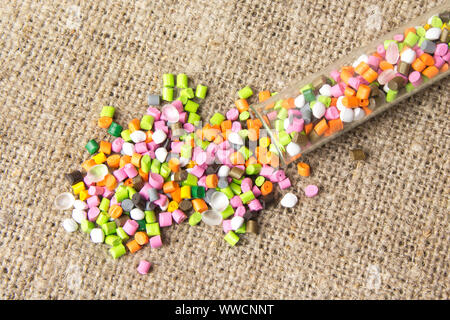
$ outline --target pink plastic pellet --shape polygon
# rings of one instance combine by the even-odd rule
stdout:
[[[161,113],[157,108],[153,107],[149,107],[147,110],[147,114],[153,116],[155,121],[158,121],[160,119]]]
[[[231,223],[231,219],[225,219],[227,220],[223,220],[222,225],[223,225],[223,229],[224,233],[227,233],[232,230]]]
[[[267,178],[271,176],[275,170],[273,167],[267,165],[263,165],[259,174],[264,177]]]
[[[195,128],[192,124],[188,123],[186,123],[188,118],[187,112],[181,112],[179,118],[179,122],[183,124],[183,125],[188,124],[192,126],[187,126],[193,130],[189,132],[193,132],[194,129],[192,128]],[[184,129],[187,131],[187,130],[185,127]]]
[[[263,208],[259,200],[258,199],[254,199],[248,203],[248,206],[251,211],[258,211],[263,209]]]
[[[149,179],[148,181],[151,187],[158,189],[162,189],[164,182],[164,178],[160,175],[156,173],[150,173],[149,175]]]
[[[242,128],[242,126],[240,122],[236,121],[232,123],[232,126],[231,131],[235,132],[239,132]]]
[[[230,205],[234,208],[236,208],[243,205],[242,200],[238,195],[236,195],[230,199]]]
[[[179,113],[183,112],[184,111],[182,102],[180,100],[176,100],[171,103],[175,108],[176,108]]]
[[[178,224],[179,224],[185,220],[187,219],[187,217],[184,212],[178,209],[177,209],[172,212],[172,217],[174,221]]]
[[[87,213],[88,220],[92,222],[95,221],[100,213],[100,209],[97,207],[93,207],[89,209]]]
[[[142,188],[139,192],[139,193],[144,199],[148,201],[149,199],[148,190],[152,189],[152,188],[149,183],[146,182]]]
[[[116,153],[120,153],[121,150],[124,143],[124,140],[121,138],[116,138],[112,143],[111,150]]]
[[[83,181],[87,187],[89,187],[95,183],[90,179],[92,178],[89,178],[89,175],[86,175],[83,180]]]
[[[242,205],[238,207],[237,207],[235,211],[234,216],[237,216],[244,217],[244,216],[246,212],[246,208]]]
[[[325,113],[325,117],[327,121],[337,119],[339,118],[339,113],[338,109],[334,106],[330,106],[332,107],[327,108]]]
[[[333,70],[330,74],[331,78],[337,82],[340,82],[341,81],[340,76],[340,72],[337,70]]]
[[[241,188],[242,192],[247,192],[251,190],[252,186],[252,182],[251,178],[247,178],[249,177],[245,178],[241,181]]]
[[[259,188],[255,185],[254,185],[252,189],[252,191],[255,196],[256,197],[260,197],[258,196],[262,195],[262,193]]]
[[[151,263],[145,260],[141,260],[137,268],[137,270],[140,274],[144,275],[148,273],[150,269],[151,265]]]
[[[141,154],[142,154],[148,151],[147,144],[146,142],[140,142],[135,144],[135,152]]]
[[[127,175],[124,168],[121,168],[114,171],[113,172],[114,177],[116,178],[118,182],[120,182],[126,179],[127,179],[128,176]]]
[[[234,121],[238,119],[239,115],[239,113],[238,109],[234,108],[231,108],[233,109],[228,110],[226,114],[226,118],[229,120]]]
[[[97,195],[102,195],[104,192],[105,188],[96,186],[90,186],[88,190],[88,194],[92,196]]]
[[[139,226],[139,224],[135,221],[131,219],[130,219],[126,221],[123,227],[123,229],[127,234],[131,236],[134,235],[137,230]]]
[[[409,74],[409,80],[414,87],[415,87],[419,86],[422,82],[422,80],[421,73],[417,71],[414,71]]]
[[[159,223],[160,227],[164,227],[171,226],[172,224],[172,214],[169,212],[162,212],[160,213],[159,214]]]
[[[137,176],[138,175],[138,171],[136,169],[133,164],[129,163],[124,166],[124,170],[128,177],[129,178],[133,178]]]
[[[115,193],[113,190],[109,190],[108,188],[104,188],[104,191],[102,195],[103,198],[111,199],[112,197]]]
[[[332,96],[336,98],[342,96],[344,93],[340,85],[338,84],[335,85],[331,87],[331,92]]]
[[[190,133],[194,132],[195,128],[195,126],[193,124],[189,123],[184,123],[183,126],[184,130],[189,133]]]
[[[168,202],[168,197],[164,194],[159,194],[159,199],[153,202],[154,204],[159,206],[160,207],[164,207]]]
[[[151,248],[160,248],[162,245],[162,241],[160,236],[158,235],[159,236],[155,236],[151,237],[149,241],[150,243]]]
[[[96,207],[100,204],[100,200],[98,196],[93,196],[89,197],[86,201],[89,208]]]
[[[315,185],[308,185],[305,189],[305,195],[308,197],[313,197],[317,195],[318,193],[318,187]]]
[[[289,178],[287,178],[283,179],[284,180],[278,182],[278,184],[282,190],[286,189],[290,187],[291,187],[291,183]]]

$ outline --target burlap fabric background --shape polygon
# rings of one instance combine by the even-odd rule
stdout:
[[[205,119],[217,110],[225,111],[233,104],[237,90],[248,84],[256,90],[280,90],[292,80],[316,71],[342,56],[350,49],[362,45],[442,2],[438,1],[336,1],[187,1],[83,2],[73,1],[2,1],[0,13],[0,209],[0,298],[5,299],[218,299],[223,298],[332,299],[449,299],[448,158],[449,142],[448,117],[449,83],[447,79],[306,157],[312,168],[311,178],[298,177],[293,165],[288,170],[300,200],[297,208],[289,210],[278,207],[260,214],[261,235],[244,235],[239,245],[233,248],[223,241],[223,232],[217,227],[178,225],[163,230],[164,247],[158,250],[144,249],[113,262],[105,245],[94,245],[83,233],[67,234],[61,226],[62,219],[71,215],[52,209],[54,196],[70,189],[62,174],[77,167],[88,156],[83,146],[90,139],[112,138],[95,124],[102,105],[115,105],[118,122],[122,124],[145,113],[147,93],[160,93],[163,72],[186,72],[194,84],[202,83],[209,86],[209,95],[200,108]],[[356,165],[349,157],[349,149],[361,146],[368,154],[367,162]],[[155,264],[150,275],[142,276],[136,272],[137,262],[144,257]],[[320,185],[320,195],[312,199],[305,198],[301,189],[311,182]],[[384,19],[375,31],[379,14]]]

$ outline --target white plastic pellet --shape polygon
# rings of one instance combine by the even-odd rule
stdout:
[[[132,143],[126,142],[125,142],[122,147],[122,153],[125,155],[132,156],[134,152],[134,145]]]
[[[433,28],[435,27],[428,29],[425,34],[425,39],[433,41],[439,39],[441,34],[441,29],[439,28]]]
[[[170,104],[166,104],[168,105],[164,105],[161,110],[162,113],[169,123],[175,123],[179,121],[180,114],[179,113],[176,107]]]
[[[74,232],[78,229],[78,225],[76,221],[74,219],[68,218],[64,220],[62,224],[64,229],[69,233]]]
[[[298,200],[297,196],[290,192],[285,194],[280,203],[283,207],[291,208],[295,206],[297,204]]]
[[[291,157],[295,156],[299,154],[301,150],[300,146],[297,143],[291,142],[286,146],[286,151]]]
[[[89,180],[90,181],[95,183],[103,180],[105,176],[109,173],[108,167],[104,164],[99,164],[90,168],[87,173],[87,177]]]
[[[321,102],[320,101],[316,101],[313,106],[312,109],[313,116],[318,119],[319,119],[323,117],[326,111],[326,109],[325,105]]]
[[[162,163],[164,163],[167,157],[168,153],[168,152],[165,148],[161,147],[155,150],[155,157]]]
[[[340,119],[344,122],[352,122],[354,119],[354,112],[352,108],[347,108],[345,107],[341,110],[340,115]]]
[[[228,177],[228,175],[230,171],[230,167],[229,167],[225,165],[224,165],[220,167],[217,173],[218,177]]]
[[[427,20],[427,24],[431,25],[432,21],[433,18],[439,16],[437,15],[433,15]],[[416,29],[418,28],[420,27],[416,27]]]
[[[305,104],[305,98],[303,94],[301,94],[295,98],[294,103],[297,108],[302,108]]]
[[[366,55],[364,54],[359,57],[358,58],[352,65],[353,68],[355,68],[362,62],[368,63],[368,61],[369,57]]]
[[[159,144],[165,141],[167,137],[167,134],[162,130],[158,130],[160,129],[156,130],[155,131],[152,135],[152,137],[153,141],[157,144]]]
[[[365,113],[363,109],[361,108],[355,108],[353,109],[354,115],[354,121],[360,120],[364,118],[365,117]]]
[[[328,84],[324,84],[319,90],[320,95],[326,96],[329,97],[331,96],[331,86]]]
[[[77,201],[76,199],[73,205],[74,208],[80,210],[86,210],[88,207],[87,203],[83,201],[78,199]]]
[[[75,199],[72,193],[66,192],[60,194],[55,198],[54,203],[54,207],[59,210],[66,210],[72,207],[75,201]]]
[[[227,140],[231,143],[237,145],[243,145],[244,143],[242,137],[236,132],[230,132],[227,137]]]
[[[135,208],[130,211],[130,217],[134,220],[143,220],[145,218],[145,214],[142,210],[138,208]]]
[[[220,212],[224,211],[228,206],[229,204],[229,200],[227,196],[224,193],[217,191],[213,194],[212,195],[210,200],[210,204],[213,210]]]
[[[212,226],[220,225],[220,224],[222,221],[222,217],[221,213],[213,210],[207,210],[202,213],[202,221],[206,224]]]
[[[409,48],[406,48],[401,55],[401,61],[405,62],[406,63],[411,64],[415,61],[416,57],[416,53],[413,49]]]
[[[93,228],[90,233],[90,237],[92,242],[97,243],[103,243],[104,241],[105,236],[103,230],[99,228]]]
[[[232,230],[236,231],[237,230],[242,226],[244,222],[244,218],[240,216],[234,216],[231,220],[231,226]]]
[[[131,140],[135,143],[137,143],[145,141],[147,137],[145,132],[140,130],[133,131],[130,135]]]
[[[345,96],[342,96],[338,97],[336,104],[337,109],[340,111],[341,111],[345,108],[347,108],[343,105],[342,101],[344,97]]]
[[[72,217],[76,222],[80,224],[81,222],[87,218],[87,214],[86,211],[81,210],[77,209],[73,209],[72,213]]]

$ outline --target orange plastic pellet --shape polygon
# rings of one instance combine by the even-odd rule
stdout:
[[[136,118],[134,119],[133,119],[129,122],[128,127],[131,133],[135,131],[140,130],[140,120]]]
[[[152,136],[153,132],[149,130],[149,131],[146,132],[146,138],[145,142],[148,143],[152,142],[153,141]]]
[[[259,128],[250,128],[252,129],[248,129],[248,139],[251,141],[257,141],[259,138]]]
[[[358,99],[358,105],[361,107],[367,107],[369,104],[369,99]]]
[[[270,153],[270,160],[269,164],[273,167],[275,168],[279,167],[280,160],[278,156],[275,154],[271,152],[269,153],[268,151],[268,156]]]
[[[425,76],[431,79],[432,78],[436,76],[439,73],[439,69],[435,66],[434,65],[426,68],[422,73]]]
[[[446,63],[438,70],[442,73],[442,72],[446,72],[447,71],[449,67],[448,63]]]
[[[314,130],[319,136],[323,135],[328,128],[327,122],[325,118],[324,118],[316,124],[314,128]]]
[[[164,193],[171,193],[175,191],[179,186],[177,182],[173,181],[169,181],[165,183],[164,182],[163,189]]]
[[[244,156],[239,152],[235,152],[230,155],[230,161],[231,161],[233,165],[243,165],[245,162]]]
[[[384,60],[382,60],[379,64],[380,69],[384,71],[385,70],[389,69],[393,69],[394,68],[393,65],[388,62]]]
[[[358,88],[358,90],[356,94],[356,97],[360,99],[368,99],[370,95],[371,89],[369,86],[362,84],[360,84]]]
[[[206,181],[205,182],[207,187],[210,188],[216,188],[218,184],[218,178],[216,174],[211,174],[206,177]]]
[[[85,171],[87,171],[92,167],[96,165],[97,165],[97,164],[94,159],[89,159],[85,161],[84,161],[81,166]]]
[[[404,34],[405,39],[407,35],[411,32],[414,32],[412,33],[416,34],[416,29],[414,27],[410,27],[410,28],[405,29]]]
[[[332,97],[331,99],[330,106],[336,106],[337,104],[337,100],[339,99]]]
[[[415,71],[422,72],[426,67],[425,63],[420,59],[418,57],[411,65],[411,66]]]
[[[355,96],[351,96],[349,97],[345,97],[342,99],[342,103],[345,107],[352,108],[358,107],[358,98],[355,97]]]
[[[355,96],[356,92],[356,91],[349,86],[347,86],[344,91],[344,95],[347,96]]]
[[[248,110],[249,108],[249,107],[248,103],[246,99],[240,99],[236,101],[235,104],[239,112],[241,113]]]
[[[133,187],[133,180],[130,178],[126,178],[128,179],[124,180],[123,184],[128,187]]]
[[[271,181],[267,180],[263,183],[263,184],[260,189],[263,196],[264,196],[271,193],[273,189],[273,185]]]
[[[113,120],[111,117],[107,117],[103,116],[105,117],[100,117],[98,120],[98,125],[100,128],[107,129],[111,124]]]
[[[119,167],[121,168],[125,166],[126,164],[131,163],[131,157],[127,155],[123,155],[120,159]]]
[[[282,105],[282,107],[286,109],[290,109],[295,108],[294,100],[296,99],[293,98],[290,98],[283,100]]]
[[[313,125],[311,121],[310,123],[309,123],[305,125],[304,124],[304,129],[307,136],[312,130],[313,128]]]
[[[219,134],[219,135],[216,136],[213,142],[214,143],[218,145],[219,144],[223,142],[224,140],[223,136]]]
[[[271,96],[271,95],[270,91],[261,91],[261,93],[260,91],[258,95],[259,101],[260,102],[262,102],[270,98]]]
[[[355,69],[355,71],[356,73],[361,75],[362,74],[369,68],[369,66],[366,62],[362,61],[361,61]]]
[[[111,152],[111,148],[112,144],[110,142],[104,141],[100,141],[99,148],[99,152],[103,152],[104,154],[109,155]]]
[[[178,203],[180,203],[182,199],[181,198],[181,188],[177,188],[175,191],[170,194],[172,198],[172,200]]]
[[[141,245],[135,240],[137,239],[134,239],[126,243],[126,245],[128,249],[131,253],[133,253],[141,249]]]
[[[370,67],[367,71],[362,74],[362,76],[366,81],[370,83],[374,82],[377,78],[378,77],[378,73],[372,69]]]
[[[115,190],[115,187],[116,189],[118,183],[116,178],[111,174],[107,174],[104,179],[104,184],[107,189],[111,191]]]
[[[197,212],[201,213],[209,209],[207,205],[203,199],[193,199],[192,201],[193,209]]]
[[[149,174],[147,171],[147,173],[145,172],[140,168],[139,167],[138,172],[140,176],[144,182],[148,182],[148,178]]]
[[[419,58],[426,66],[433,66],[435,64],[435,60],[434,59],[431,55],[427,53],[423,53]]]
[[[230,120],[227,120],[223,121],[220,125],[222,133],[226,133],[227,130],[231,130],[232,126],[232,121]]]
[[[328,121],[328,124],[330,132],[333,133],[337,132],[343,129],[343,124],[340,118]]]
[[[299,175],[306,177],[310,175],[310,166],[307,164],[303,162],[299,162],[297,165],[297,170]]]
[[[113,154],[107,158],[107,164],[109,167],[114,169],[119,167],[120,161],[120,155],[118,154]]]
[[[168,165],[171,171],[175,173],[179,171],[180,167],[180,160],[176,158],[171,158],[168,163]]]
[[[138,153],[133,153],[132,158],[131,156],[131,161],[130,161],[135,167],[140,168],[141,164],[141,161],[142,155]]]
[[[348,80],[353,76],[353,73],[352,73],[346,69],[343,69],[340,74],[340,77],[343,82],[347,84],[348,84]]]
[[[118,218],[122,215],[123,211],[122,207],[119,205],[113,205],[109,208],[108,212],[109,216],[114,219],[116,219]]]
[[[147,244],[149,242],[149,238],[147,234],[145,232],[141,231],[135,233],[134,237],[137,243],[142,246],[143,245]]]

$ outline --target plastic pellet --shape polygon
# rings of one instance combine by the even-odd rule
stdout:
[[[289,192],[284,195],[280,202],[281,206],[289,208],[291,208],[295,206],[297,204],[298,200],[297,196],[292,193]]]
[[[147,100],[149,105],[152,106],[156,106],[160,105],[160,96],[158,95],[154,95],[150,94],[149,96],[148,94],[148,100]]]
[[[162,90],[162,99],[166,101],[170,102],[174,100],[174,89],[171,87],[164,87]]]
[[[212,226],[220,225],[222,221],[222,216],[220,213],[220,212],[213,210],[207,210],[201,214],[201,220],[206,224]]]
[[[175,85],[175,79],[173,74],[163,74],[163,87],[168,87],[173,88]]]
[[[95,153],[99,150],[99,144],[93,139],[91,139],[85,146],[86,149],[91,155]]]
[[[220,212],[226,209],[229,204],[229,198],[222,192],[218,192],[218,191],[213,194],[212,195],[210,199],[210,204],[213,210]]]
[[[92,242],[97,243],[103,243],[105,238],[105,235],[102,229],[98,228],[93,228],[90,232],[90,237]]]
[[[253,93],[252,89],[248,86],[245,87],[238,91],[238,96],[242,99],[246,99],[252,96],[253,94]]]
[[[141,260],[138,265],[137,270],[140,274],[144,275],[148,273],[150,269],[151,265],[151,263],[145,260]]]
[[[305,189],[305,195],[308,197],[313,197],[317,195],[318,193],[318,187],[314,185],[308,185]]]
[[[70,208],[74,205],[75,199],[72,193],[66,192],[64,192],[56,197],[54,203],[54,205],[57,210],[66,210]]]
[[[123,244],[119,244],[119,245],[113,247],[109,249],[109,252],[114,259],[116,259],[124,255],[126,252],[125,246]]]
[[[353,161],[361,160],[365,160],[366,158],[366,156],[363,150],[361,149],[355,149],[350,151],[350,155]]]
[[[176,80],[176,86],[181,89],[184,89],[188,88],[188,76],[186,74],[180,73],[182,74],[178,74]]]
[[[239,240],[239,236],[234,233],[233,231],[229,231],[225,236],[224,239],[232,246],[236,245],[236,244]]]
[[[74,232],[78,229],[78,225],[76,221],[74,219],[70,218],[63,220],[63,222],[62,224],[65,230],[70,233]]]
[[[259,228],[257,222],[254,220],[248,220],[246,223],[246,232],[257,234],[258,234],[259,230]]]
[[[200,99],[204,99],[206,98],[207,90],[208,88],[205,86],[199,84],[196,89],[195,94],[196,97]]]

